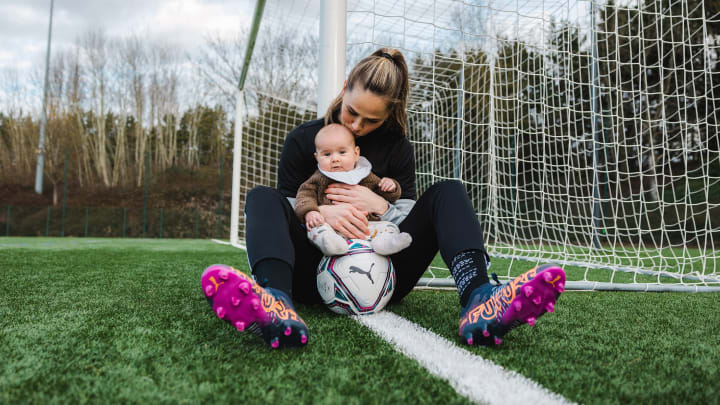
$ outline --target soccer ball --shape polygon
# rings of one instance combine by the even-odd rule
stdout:
[[[325,304],[333,311],[337,313],[351,315],[360,315],[376,313],[383,309],[392,296],[396,282],[395,272],[390,258],[375,253],[365,240],[352,240],[347,254],[341,256],[323,257],[317,269],[317,284],[319,292]]]

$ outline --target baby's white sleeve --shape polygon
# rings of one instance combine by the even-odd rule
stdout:
[[[388,221],[398,225],[403,221],[415,205],[416,201],[411,199],[397,199],[394,204],[389,202],[389,208],[384,214],[380,216],[380,219],[384,221]]]

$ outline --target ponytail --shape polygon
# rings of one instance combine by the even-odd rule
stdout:
[[[387,101],[389,115],[384,124],[399,130],[404,137],[407,133],[407,101],[409,90],[409,73],[404,57],[398,49],[381,48],[362,60],[353,68],[348,77],[346,85],[346,91],[352,90],[356,85],[360,85],[363,89],[381,97]],[[331,103],[325,115],[325,125],[338,122],[343,96],[341,92]]]

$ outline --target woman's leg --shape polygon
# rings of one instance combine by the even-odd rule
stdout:
[[[273,188],[258,186],[247,193],[245,212],[246,220],[246,241],[249,263],[256,280],[262,285],[282,290],[299,302],[316,303],[321,302],[316,283],[316,268],[323,254],[308,240],[306,231],[286,198]]]
[[[500,344],[504,335],[514,327],[526,323],[532,326],[542,314],[554,311],[554,305],[560,293],[564,292],[565,274],[560,267],[553,265],[541,266],[522,274],[505,285],[495,286],[489,283],[481,228],[463,185],[455,181],[446,181],[432,186],[423,194],[400,227],[401,231],[410,233],[413,239],[411,246],[391,257],[395,267],[398,284],[391,300],[398,301],[410,292],[439,249],[457,284],[462,308],[458,334],[469,344]]]
[[[454,258],[461,252],[479,252],[480,260],[476,267],[471,268],[463,279],[467,284],[466,288],[483,284],[488,281],[484,257],[484,247],[482,230],[463,184],[457,181],[443,181],[433,185],[421,196],[409,214],[400,225],[400,231],[409,233],[412,237],[412,244],[407,248],[391,256],[396,272],[398,283],[392,298],[392,302],[397,302],[406,296],[414,287],[439,250],[444,261],[450,267]],[[462,280],[456,280],[459,286]]]
[[[295,311],[291,297],[304,301],[319,300],[315,279],[315,268],[320,258],[319,253],[307,240],[304,230],[286,199],[275,190],[267,187],[255,187],[248,193],[246,203],[246,237],[248,257],[255,279],[235,269],[224,265],[212,265],[203,272],[201,279],[201,287],[213,310],[218,317],[230,323],[240,331],[249,330],[256,332],[273,348],[304,346],[308,341],[308,327]]]

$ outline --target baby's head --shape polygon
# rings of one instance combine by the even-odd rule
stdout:
[[[354,169],[359,158],[359,147],[355,145],[354,135],[349,130],[343,126],[338,124],[331,124],[324,127],[316,134],[315,141],[316,151],[314,155],[321,170],[329,172],[342,172]]]

